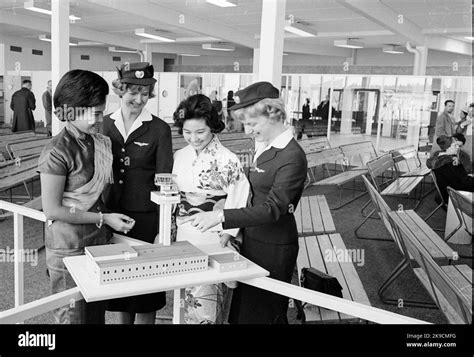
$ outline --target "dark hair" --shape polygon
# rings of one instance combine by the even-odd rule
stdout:
[[[219,133],[225,128],[225,124],[219,118],[216,107],[212,105],[211,100],[206,96],[202,94],[197,94],[189,97],[181,102],[174,113],[173,117],[175,124],[178,128],[178,133],[182,135],[184,122],[190,119],[204,119],[207,125],[211,130],[212,133]]]
[[[445,151],[451,146],[452,142],[452,138],[448,136],[444,135],[440,135],[436,140],[436,142],[443,151]]]
[[[455,102],[453,100],[449,99],[445,101],[444,103],[445,107],[448,103],[452,102],[451,103],[455,104]]]
[[[474,103],[472,103],[468,106],[471,108],[474,107]]]
[[[452,134],[452,138],[463,143],[463,145],[465,144],[466,140],[465,136],[461,133],[457,133],[453,135]]]
[[[104,104],[109,91],[109,87],[106,81],[99,75],[91,71],[75,69],[77,70],[72,70],[63,75],[58,84],[54,93],[53,99],[54,105],[56,109],[55,112],[59,120],[66,121],[66,119],[63,115],[59,115],[64,109],[71,108],[89,108]],[[76,118],[68,116],[68,120],[73,120]]]
[[[29,84],[33,83],[32,82],[31,80],[27,79],[26,79],[22,81],[22,85]]]
[[[233,99],[234,93],[231,89],[229,92],[228,90],[227,99]]]

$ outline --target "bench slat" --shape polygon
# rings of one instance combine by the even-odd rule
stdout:
[[[367,170],[363,169],[360,169],[356,170],[346,171],[344,172],[313,183],[313,185],[317,186],[322,185],[341,185],[346,183],[367,173]]]
[[[313,228],[311,232],[316,234],[323,233],[325,232],[323,223],[318,203],[314,196],[308,196],[310,197],[305,197],[308,203],[307,203],[311,213],[310,219],[313,226]]]
[[[324,256],[322,255],[318,240],[316,236],[311,236],[305,238],[306,245],[309,258],[310,266],[315,268],[323,272],[328,273],[324,260]],[[339,320],[340,316],[338,312],[330,310],[323,308],[318,308],[321,316],[321,320],[326,321],[335,320]]]
[[[321,215],[325,233],[331,233],[336,231],[333,219],[326,199],[324,195],[318,195],[316,197],[319,204],[320,213]],[[311,198],[310,201],[311,203]]]
[[[431,256],[436,259],[451,259],[453,256],[453,252],[452,249],[449,253],[439,249],[437,244],[432,241],[435,240],[442,239],[434,233],[429,232],[428,236],[424,231],[425,227],[421,228],[412,220],[410,216],[406,214],[406,210],[402,212],[394,212],[399,216],[401,220],[400,224],[405,227],[408,231],[412,232],[415,238],[421,245],[427,249]],[[451,249],[448,246],[447,249]],[[434,237],[437,236],[438,238]]]
[[[301,268],[309,268],[310,266],[309,258],[306,245],[306,241],[304,237],[298,238],[299,244],[299,249],[297,258],[297,262],[298,284],[299,284],[301,280]],[[308,306],[308,303],[305,308],[305,313],[307,321],[321,321],[321,314],[319,306]]]
[[[459,315],[451,305],[438,288],[435,285],[436,294],[438,297],[441,306],[440,307],[441,312],[445,315],[449,322],[453,324],[465,324],[464,320]],[[427,276],[426,272],[421,268],[415,268],[414,271],[416,275],[420,281],[425,287],[433,299],[436,299],[433,295],[431,285]],[[444,269],[444,266],[440,268]]]
[[[450,266],[444,266],[443,269],[449,277],[454,284],[459,288],[462,293],[468,300],[472,306],[472,285],[458,269],[456,266],[448,265]]]
[[[328,235],[321,235],[317,236],[318,243],[319,241],[320,248],[324,263],[326,267],[327,274],[336,277],[343,289],[342,292],[343,298],[349,300],[353,300],[342,271],[337,258],[337,253],[334,249],[343,249],[346,247],[333,247]],[[341,313],[338,313],[341,319],[351,319],[355,317]],[[331,261],[330,259],[326,259],[330,256],[331,258],[336,257],[336,261]]]
[[[301,204],[302,216],[302,229],[304,233],[309,233],[313,232],[313,228],[310,208],[308,198],[306,197],[302,197],[300,204]],[[322,228],[321,226],[320,229]]]
[[[469,266],[465,265],[456,265],[457,269],[460,271],[470,284],[472,284],[472,270]]]
[[[418,227],[418,230],[423,232],[423,237],[426,237],[432,244],[434,246],[439,250],[440,254],[438,253],[439,257],[446,256],[444,257],[449,257],[450,260],[453,256],[453,251],[449,245],[432,230],[425,221],[423,221],[419,215],[415,212],[410,210],[411,211],[405,211],[410,218],[413,223]],[[435,257],[434,255],[431,256]]]
[[[350,291],[353,301],[354,301],[371,306],[370,301],[364,288],[357,272],[353,263],[340,263],[342,270]],[[340,247],[346,249],[345,245],[340,234],[330,234],[329,237],[331,241],[333,246]]]

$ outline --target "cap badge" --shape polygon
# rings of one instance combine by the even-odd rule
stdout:
[[[135,71],[135,77],[139,79],[140,79],[144,77],[144,71]]]
[[[240,98],[238,96],[234,96],[234,100],[236,104],[239,104],[240,102]]]

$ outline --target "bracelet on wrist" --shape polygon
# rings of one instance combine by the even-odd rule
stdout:
[[[98,214],[99,212],[99,216],[100,218],[99,223],[96,224],[97,228],[99,228],[99,230],[102,226],[104,222],[104,217],[103,213],[99,211]]]

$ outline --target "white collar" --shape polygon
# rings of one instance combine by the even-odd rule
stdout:
[[[268,150],[272,147],[274,147],[278,149],[282,149],[286,147],[293,138],[293,133],[291,127],[287,129],[275,138],[269,145],[265,147],[265,143],[261,142],[256,142],[255,144],[256,150],[254,158],[254,161],[264,152]]]
[[[125,132],[125,128],[121,108],[120,108],[112,114],[110,116],[111,119],[114,120],[116,127],[122,136],[125,142],[127,140],[131,133],[138,129],[144,121],[152,121],[152,114],[145,108],[143,108],[140,114],[136,119],[132,125],[128,133]]]

